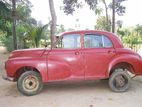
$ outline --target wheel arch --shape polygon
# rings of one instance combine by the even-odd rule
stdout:
[[[134,69],[133,65],[127,62],[119,62],[115,64],[109,69],[109,72],[108,74],[109,76],[115,71],[113,70],[119,68],[126,69],[131,73],[134,73],[135,72]]]
[[[42,75],[38,69],[32,66],[22,66],[24,67],[19,67],[21,68],[17,69],[14,75],[14,81],[17,81],[21,75],[25,72],[32,71],[39,73],[42,79]]]

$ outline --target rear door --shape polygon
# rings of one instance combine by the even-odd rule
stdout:
[[[87,34],[85,35],[84,36],[84,47],[83,52],[85,56],[85,79],[90,79],[101,78],[105,78],[106,76],[106,74],[109,62],[110,62],[115,55],[115,48],[114,50],[113,45],[111,41],[108,37],[104,35],[94,34]]]

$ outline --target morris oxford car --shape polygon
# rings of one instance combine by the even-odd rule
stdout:
[[[123,92],[129,89],[130,83],[130,73],[137,76],[142,74],[142,58],[136,53],[129,49],[124,48],[124,47],[119,39],[115,34],[108,32],[104,31],[88,30],[83,30],[81,31],[74,31],[62,33],[58,38],[56,42],[52,48],[34,49],[30,49],[16,50],[11,53],[8,59],[5,64],[6,74],[7,75],[2,78],[13,81],[17,81],[17,85],[18,89],[22,94],[30,96],[39,93],[42,89],[44,83],[59,82],[68,81],[89,80],[108,79],[108,83],[111,90],[115,92]]]

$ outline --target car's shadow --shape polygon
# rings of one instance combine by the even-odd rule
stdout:
[[[59,83],[61,82],[57,83],[53,83],[45,84],[43,90],[43,92],[48,92],[49,90],[56,91],[63,91],[78,90],[76,91],[80,90],[93,89],[93,90],[97,89],[102,90],[109,90],[108,84],[108,80],[98,80],[96,81],[89,81],[75,82],[71,82],[65,83],[67,82]]]
[[[96,81],[84,81],[80,82],[64,83],[52,83],[44,84],[44,88],[43,89],[39,95],[42,94],[42,95],[48,93],[48,94],[50,93],[51,94],[63,92],[69,93],[70,92],[91,92],[89,93],[96,91],[94,92],[98,91],[100,93],[108,92],[113,93],[110,89],[108,84],[108,80],[98,80]],[[20,94],[20,93],[17,88],[17,84],[15,83],[4,82],[6,83],[4,84],[2,84],[0,89],[0,97],[5,96],[20,97],[21,95],[21,97],[24,95]],[[129,88],[128,92],[135,92],[139,90],[141,90],[142,86],[142,78],[138,79],[137,78],[132,80],[130,90]]]

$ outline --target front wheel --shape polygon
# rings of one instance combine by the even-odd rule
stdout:
[[[130,86],[130,77],[128,73],[122,69],[115,69],[115,70],[111,75],[109,79],[109,87],[110,87],[112,91],[117,92],[124,92],[128,90]]]
[[[37,94],[41,91],[43,86],[42,82],[41,77],[39,74],[39,73],[32,71],[26,71],[28,72],[24,72],[19,78],[17,82],[17,86],[19,91],[23,94],[29,96],[31,96]]]

